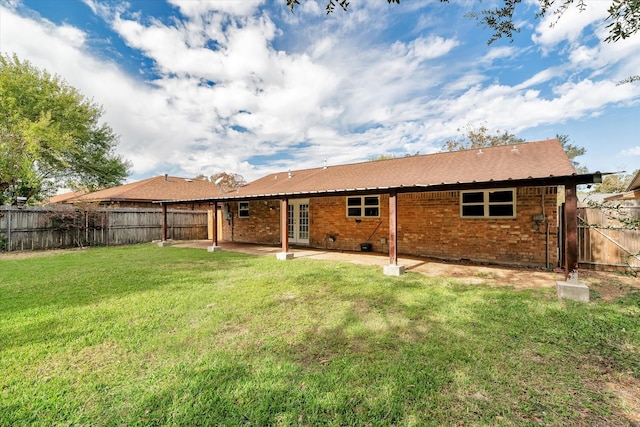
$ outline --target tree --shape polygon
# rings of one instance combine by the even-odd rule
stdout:
[[[616,174],[608,175],[603,178],[602,182],[594,186],[592,191],[596,193],[619,193],[624,192],[631,182],[631,181],[638,171],[637,170],[631,174]]]
[[[565,134],[556,134],[556,138],[560,141],[569,159],[576,170],[577,173],[587,173],[588,169],[580,164],[575,158],[585,154],[587,150],[583,147],[581,147],[571,144],[570,141],[569,136]]]
[[[480,24],[494,31],[488,42],[490,44],[499,39],[505,37],[512,40],[514,33],[519,33],[520,29],[514,21],[514,16],[518,8],[525,9],[529,8],[529,2],[521,0],[498,0],[495,8],[467,14],[468,17],[475,18]],[[610,0],[607,17],[609,33],[605,41],[612,42],[631,37],[640,30],[640,0]],[[581,11],[587,10],[587,0],[538,0],[539,10],[534,18],[538,19],[551,13],[555,14],[558,20],[571,7],[576,7]],[[333,12],[338,4],[345,12],[351,4],[346,0],[328,0],[325,9],[328,14]],[[293,11],[300,4],[300,0],[286,0],[286,4]],[[400,0],[386,0],[390,4],[400,4]],[[449,3],[451,0],[440,0],[441,3]]]
[[[220,172],[209,177],[203,174],[196,176],[195,179],[213,182],[220,186],[223,191],[227,191],[241,187],[247,184],[246,180],[239,174],[223,172]]]
[[[118,138],[109,126],[100,122],[103,110],[58,76],[54,76],[33,66],[27,61],[22,61],[16,56],[0,55],[0,203],[15,203],[16,197],[24,197],[28,200],[39,200],[64,187],[78,189],[94,190],[121,184],[128,175],[130,163],[114,153]]]
[[[345,11],[347,11],[350,4],[348,0],[327,0],[327,3],[325,9],[328,15],[329,14],[335,11],[336,5],[338,5]],[[300,4],[300,0],[286,0],[286,3],[292,12],[294,11],[296,6]],[[400,0],[386,0],[390,4],[394,3],[396,4],[400,4]],[[442,2],[448,1],[446,0],[439,0]]]
[[[443,150],[448,151],[459,151],[469,149],[473,149],[513,144],[517,144],[526,142],[525,140],[507,132],[498,130],[492,133],[484,124],[477,128],[471,124],[467,124],[463,129],[457,129],[458,132],[465,132],[461,138],[446,140],[443,146]]]
[[[444,151],[457,151],[469,149],[474,149],[506,145],[517,144],[526,142],[526,140],[506,131],[499,131],[491,132],[484,124],[477,128],[470,124],[464,127],[465,132],[461,138],[447,140],[442,147]],[[570,143],[568,135],[557,134],[556,137],[560,142],[577,173],[587,173],[587,168],[580,165],[575,158],[586,153],[585,147],[579,147]],[[461,133],[461,128],[457,130]]]
[[[631,37],[640,30],[640,0],[610,0],[609,15],[605,19],[608,23],[609,35],[605,38],[605,42],[614,42]],[[520,0],[500,0],[501,5],[493,9],[486,9],[478,13],[472,13],[468,15],[478,20],[479,24],[495,31],[488,42],[489,44],[503,37],[513,40],[513,34],[521,32],[514,22],[514,15],[518,7],[528,8],[527,2]],[[536,20],[551,13],[556,14],[556,22],[571,7],[576,7],[581,11],[586,10],[588,6],[586,0],[537,0],[540,8],[536,16]],[[446,2],[449,0],[440,0]]]

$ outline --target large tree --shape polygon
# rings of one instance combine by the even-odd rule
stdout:
[[[101,107],[89,100],[59,77],[37,68],[16,56],[0,55],[0,203],[13,203],[18,196],[32,201],[42,199],[62,187],[93,190],[121,184],[128,174],[130,163],[114,153],[119,139],[108,125],[100,122],[103,111]]]
[[[522,143],[527,142],[522,138],[520,138],[506,131],[490,131],[485,124],[476,127],[470,123],[463,128],[457,130],[462,133],[461,137],[445,141],[443,148],[444,151],[456,151],[505,145]]]
[[[477,127],[470,124],[461,129],[457,130],[462,133],[461,137],[447,140],[442,147],[444,151],[457,151],[469,149],[474,149],[522,143],[526,142],[526,140],[508,132],[499,130],[495,131],[489,130],[487,126],[483,124]],[[587,173],[587,168],[578,164],[580,163],[574,159],[586,153],[586,149],[570,143],[568,135],[557,134],[556,137],[560,142],[568,157],[574,167],[578,173]]]
[[[636,171],[630,174],[624,174],[624,173],[608,175],[603,178],[602,182],[594,186],[592,191],[596,193],[621,193],[625,191],[638,171]]]
[[[239,174],[224,172],[225,171],[209,176],[202,174],[195,177],[196,180],[201,180],[213,182],[220,186],[222,191],[227,191],[241,187],[247,184],[247,183],[243,176]]]

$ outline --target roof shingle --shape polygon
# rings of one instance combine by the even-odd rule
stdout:
[[[121,201],[143,201],[148,202],[164,200],[203,199],[218,196],[222,190],[215,184],[207,181],[168,176],[162,175],[131,183],[80,195],[71,199],[67,199],[66,202],[98,202]]]
[[[270,174],[232,192],[229,197],[249,197],[263,195],[292,194],[309,194],[322,192],[410,187],[450,184],[516,180],[568,176],[576,173],[558,139],[547,140],[520,144],[407,157],[317,168]]]

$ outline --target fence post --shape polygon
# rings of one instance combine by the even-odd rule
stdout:
[[[7,212],[8,212],[7,223],[7,252],[11,251],[12,244],[11,239],[11,225],[12,221],[11,212],[12,208],[13,207],[9,206]]]

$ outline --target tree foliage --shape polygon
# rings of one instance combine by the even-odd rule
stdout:
[[[218,184],[223,191],[229,191],[243,186],[247,184],[247,183],[243,176],[239,174],[225,172],[221,172],[216,174],[209,176],[202,174],[195,177],[195,179],[200,180],[208,181],[213,182]]]
[[[93,190],[121,184],[128,174],[130,164],[114,153],[118,138],[109,126],[99,122],[103,112],[101,107],[86,99],[82,94],[59,77],[40,70],[15,56],[1,55],[0,60],[0,203],[13,203],[17,197],[25,197],[29,200],[40,200],[61,187]]]
[[[476,13],[469,13],[468,16],[476,19],[480,25],[485,26],[494,32],[488,41],[489,44],[504,37],[512,40],[515,33],[519,33],[520,29],[514,21],[516,12],[521,9],[528,9],[530,1],[521,0],[498,0],[494,2],[488,2],[496,5],[492,8],[486,9]],[[610,2],[607,18],[609,33],[605,41],[612,42],[631,37],[640,30],[640,0],[605,0]],[[589,6],[587,0],[538,0],[539,10],[534,18],[538,19],[550,14],[556,15],[556,21],[561,18],[564,13],[572,7],[576,7],[580,11],[586,10]],[[345,12],[351,4],[346,0],[328,0],[325,9],[328,14],[333,12],[339,5]],[[293,11],[300,4],[300,0],[286,0],[286,5]],[[390,4],[400,4],[400,0],[386,0]],[[440,0],[441,3],[449,3],[451,0]]]
[[[587,173],[588,171],[586,167],[581,165],[575,158],[583,155],[586,153],[586,149],[584,147],[580,147],[570,143],[569,135],[564,134],[556,134],[556,138],[559,140],[569,159],[576,170],[577,173]]]
[[[460,138],[447,140],[442,147],[444,151],[456,151],[491,147],[524,143],[526,140],[508,132],[500,130],[494,131],[489,130],[485,124],[478,127],[468,124],[463,129],[458,128],[458,132],[464,132]],[[568,135],[557,134],[556,137],[560,142],[577,173],[587,173],[587,168],[581,165],[574,159],[586,153],[586,149],[570,143]]]
[[[442,147],[444,151],[457,151],[490,147],[513,144],[517,144],[527,142],[522,138],[520,138],[506,131],[497,130],[491,132],[485,124],[476,127],[470,123],[463,128],[456,129],[459,132],[464,132],[460,138],[447,140]]]
[[[616,174],[608,175],[604,176],[602,182],[594,186],[592,191],[598,193],[621,193],[625,191],[638,171],[636,171],[630,174]]]
[[[337,6],[341,6],[342,10],[347,11],[350,4],[350,2],[346,0],[327,0],[327,3],[325,7],[326,13],[329,14],[334,12]],[[300,4],[300,0],[286,0],[287,7],[289,7],[292,12],[294,11],[296,6]],[[386,0],[390,4],[394,3],[396,4],[400,4],[400,0]],[[439,0],[443,2],[448,0]]]

